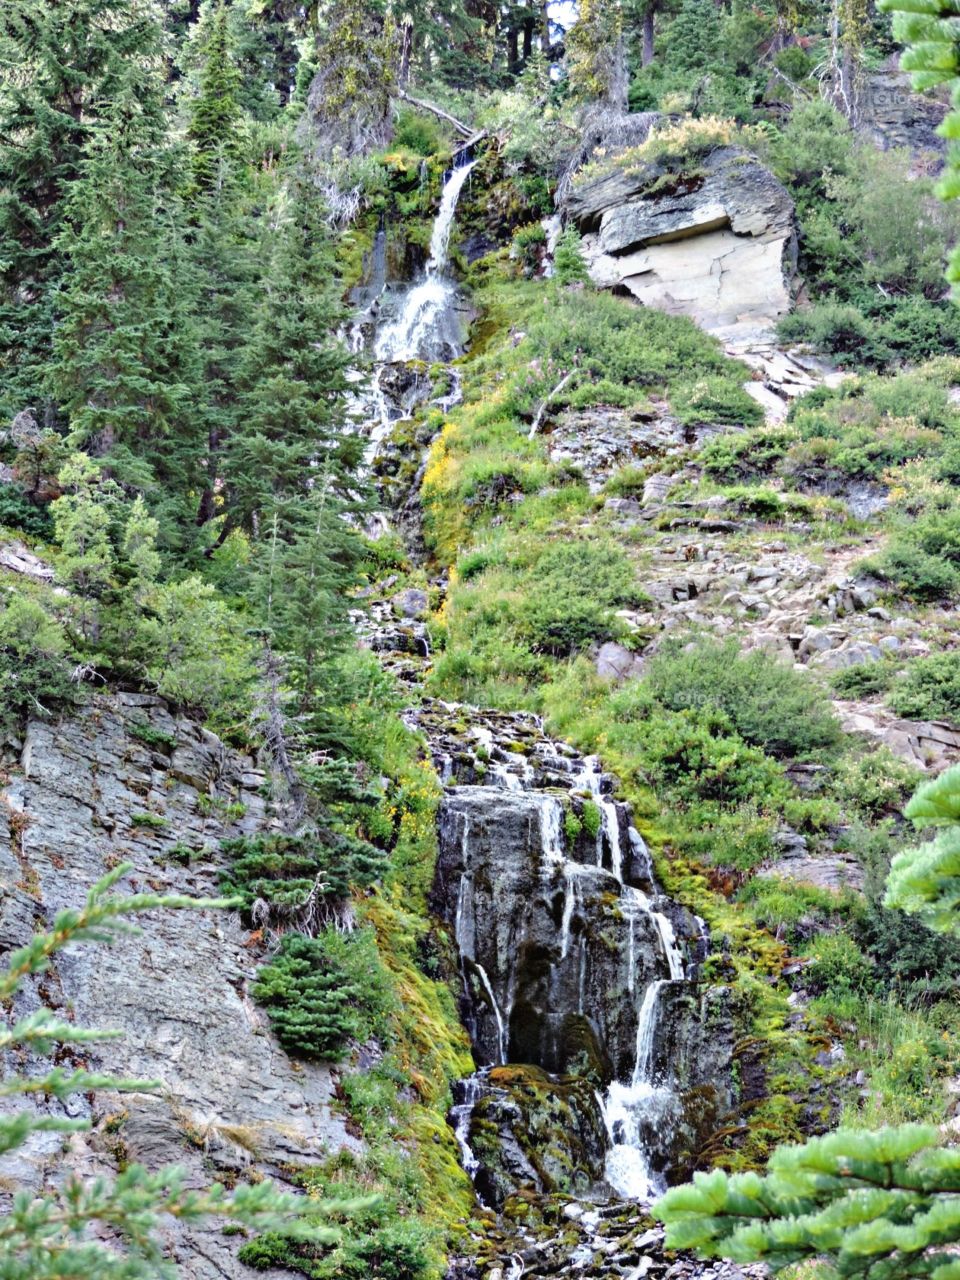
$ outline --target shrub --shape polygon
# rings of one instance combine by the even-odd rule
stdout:
[[[822,934],[805,948],[803,953],[814,962],[805,970],[805,985],[815,994],[837,999],[852,996],[863,996],[871,991],[875,982],[874,967],[869,957],[863,953],[852,937],[844,932]]]
[[[917,659],[908,666],[906,673],[894,686],[888,698],[889,704],[898,715],[917,720],[944,719],[960,724],[960,651],[951,651]]]
[[[561,286],[579,282],[584,283],[589,279],[586,263],[582,253],[580,236],[575,226],[571,223],[564,230],[558,240],[554,255],[554,279]]]
[[[937,599],[954,595],[960,587],[960,505],[943,510],[930,510],[897,531],[888,548],[872,564],[878,573],[899,587],[905,594],[920,599]]]
[[[855,305],[837,302],[817,303],[808,309],[791,313],[783,317],[777,325],[778,336],[784,343],[806,343],[819,353],[839,357],[847,357],[850,362],[860,365],[879,367],[888,362],[889,352],[871,323]]]
[[[693,382],[683,382],[671,392],[671,406],[678,419],[685,425],[701,423],[712,423],[732,425],[752,425],[760,423],[763,419],[762,407],[739,384],[728,376],[707,374]]]
[[[0,525],[19,530],[30,538],[48,539],[53,533],[53,521],[47,508],[30,500],[18,486],[10,484],[0,484]]]
[[[672,796],[686,805],[708,802],[725,807],[758,802],[769,803],[784,799],[785,787],[781,768],[757,747],[749,745],[734,732],[729,718],[712,708],[703,707],[653,715],[648,722],[642,749],[643,765],[655,786],[668,789]]]
[[[430,118],[407,107],[399,109],[391,146],[395,148],[404,148],[424,157],[435,155],[442,150],[444,143],[437,122]]]
[[[815,684],[804,674],[784,666],[762,651],[742,654],[735,641],[705,639],[682,647],[678,641],[664,648],[650,663],[645,681],[652,695],[664,706],[674,711],[715,708],[727,716],[734,730],[747,742],[778,755],[803,755],[837,745],[840,730],[827,700]]]
[[[700,452],[699,459],[708,475],[721,483],[732,484],[773,473],[794,438],[792,433],[779,428],[761,428],[740,433],[726,433],[709,440]]]
[[[841,761],[834,774],[834,792],[840,800],[857,809],[873,821],[901,811],[920,780],[920,775],[917,770],[891,753],[887,748],[883,747],[861,757]]]
[[[881,661],[857,665],[840,670],[832,675],[831,682],[836,692],[843,697],[866,698],[883,693],[890,687],[895,675],[894,663]]]
[[[960,971],[960,941],[934,932],[915,917],[900,911],[884,909],[875,902],[867,913],[857,935],[861,944],[872,958],[885,989],[894,989],[900,1000],[914,1004],[929,1004],[939,999],[955,1000]]]
[[[284,834],[258,835],[223,842],[221,847],[229,862],[220,874],[221,886],[226,895],[240,897],[240,907],[250,920],[255,903],[262,902],[272,917],[300,923],[305,911],[312,920],[328,918],[354,886],[363,887],[372,884],[382,869],[384,854],[365,842],[341,832],[315,830],[292,835]]]
[[[534,651],[562,655],[571,653],[591,642],[609,637],[616,621],[612,612],[619,607],[642,604],[646,598],[637,586],[635,572],[629,560],[613,543],[580,540],[548,546],[535,562],[518,619],[518,632]]]
[[[512,239],[513,250],[524,271],[529,275],[534,273],[539,268],[547,241],[546,231],[540,222],[533,222],[519,227],[514,231]]]
[[[311,938],[294,932],[284,936],[275,957],[259,970],[251,992],[267,1011],[273,1029],[284,1048],[296,1055],[334,1060],[342,1055],[348,1039],[365,1037],[384,1028],[388,1005],[389,979],[380,962],[371,930],[342,935],[332,930]]]
[[[864,566],[881,576],[907,595],[921,601],[950,598],[960,592],[960,571],[952,565],[916,546],[909,534],[895,537],[885,552]]]

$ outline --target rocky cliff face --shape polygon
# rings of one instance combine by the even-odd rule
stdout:
[[[329,1067],[293,1061],[281,1050],[247,992],[257,965],[235,912],[156,912],[142,921],[143,933],[109,948],[80,947],[64,956],[26,999],[53,1007],[83,1026],[119,1030],[123,1038],[84,1049],[86,1065],[121,1076],[162,1081],[158,1092],[98,1096],[93,1112],[83,1097],[71,1100],[70,1114],[93,1119],[93,1132],[73,1138],[65,1161],[54,1133],[1,1170],[21,1185],[36,1188],[70,1168],[88,1176],[127,1160],[153,1168],[172,1163],[186,1166],[195,1185],[264,1173],[283,1179],[290,1167],[307,1165],[344,1146],[357,1146],[332,1108],[335,1084]],[[96,698],[76,718],[29,724],[22,743],[6,753],[0,778],[0,948],[20,946],[38,924],[49,924],[58,909],[81,904],[90,885],[122,860],[134,863],[130,888],[216,897],[219,841],[269,827],[274,820],[265,798],[267,778],[254,761],[187,720],[175,717],[159,697],[122,694]],[[250,1274],[235,1260],[236,1240],[212,1228],[169,1226],[167,1239],[186,1280],[221,1280]]]
[[[672,174],[666,161],[623,168],[575,184],[567,208],[582,233],[591,277],[601,287],[627,292],[645,305],[689,316],[708,329],[729,334],[767,329],[789,308],[788,278],[795,264],[794,206],[785,188],[755,158],[737,147],[718,147],[694,164],[685,164],[683,174]]]

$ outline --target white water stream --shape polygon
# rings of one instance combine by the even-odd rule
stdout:
[[[450,239],[457,205],[462,190],[477,161],[469,160],[451,171],[444,185],[439,210],[432,230],[429,259],[422,279],[407,291],[395,320],[385,326],[377,336],[374,348],[375,358],[384,364],[419,359],[441,359],[460,346],[460,326],[456,315],[457,285],[447,272]]]
[[[535,796],[544,879],[561,879],[564,894],[559,943],[559,964],[575,953],[580,967],[579,1012],[583,1013],[585,969],[581,942],[574,947],[574,920],[584,901],[585,884],[603,877],[617,885],[625,931],[627,996],[638,1003],[635,1060],[630,1078],[612,1083],[600,1101],[610,1141],[605,1174],[612,1189],[623,1198],[649,1200],[658,1190],[645,1153],[644,1130],[669,1121],[676,1102],[668,1083],[656,1079],[657,1033],[663,988],[685,978],[684,964],[671,924],[642,890],[624,882],[625,853],[630,852],[633,867],[647,855],[641,835],[621,821],[621,809],[603,793],[603,771],[598,757],[570,758],[562,746],[543,739],[537,745],[538,758],[563,777],[566,789],[588,796],[600,812],[594,865],[576,863],[565,855],[564,808],[557,793],[535,788],[536,770],[525,757],[500,750],[495,761],[493,734],[481,727],[473,731],[487,764],[487,785]],[[392,399],[388,389],[397,369],[416,360],[449,362],[463,351],[457,284],[448,272],[449,246],[458,200],[476,162],[468,160],[448,174],[431,237],[430,256],[422,277],[399,295],[392,318],[386,317],[373,338],[374,376],[366,403],[369,466],[394,425],[424,398]],[[514,992],[508,987],[499,1001],[493,980],[477,959],[477,925],[469,848],[470,830],[466,820],[462,832],[464,870],[456,901],[455,934],[467,988],[470,975],[481,985],[496,1025],[496,1063],[505,1064],[509,1059]],[[476,1173],[477,1162],[468,1142],[472,1107],[480,1097],[485,1070],[464,1083],[464,1098],[451,1112],[466,1171]],[[636,930],[643,919],[658,936],[662,977],[640,983]],[[354,350],[361,351],[367,341],[361,326],[368,323],[378,304],[375,298],[350,335]],[[454,379],[446,404],[449,409],[459,396],[459,383]]]

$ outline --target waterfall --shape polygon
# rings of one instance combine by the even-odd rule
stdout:
[[[444,845],[460,882],[446,881],[447,917],[458,943],[466,996],[473,1009],[479,1060],[491,1067],[517,1060],[563,1074],[567,1020],[577,1018],[584,1037],[614,1035],[617,1076],[598,1097],[606,1145],[602,1187],[620,1198],[649,1202],[660,1190],[659,1173],[680,1113],[680,1101],[665,1063],[662,1019],[671,987],[688,979],[674,924],[662,909],[645,843],[614,796],[598,757],[581,757],[572,749],[543,737],[542,726],[531,718],[434,702],[429,728],[434,759],[445,764],[450,821]],[[599,815],[597,842],[566,822],[568,812],[589,798]],[[451,1120],[468,1132],[470,1101]],[[476,754],[456,754],[455,741],[473,742]],[[502,824],[512,835],[501,848],[494,833]],[[407,723],[417,728],[417,714],[411,711]],[[609,1012],[597,1004],[610,1000]]]
[[[630,1083],[612,1082],[601,1103],[611,1145],[606,1162],[606,1177],[612,1188],[624,1198],[649,1200],[659,1189],[651,1173],[645,1153],[643,1131],[645,1125],[668,1122],[675,1105],[675,1096],[669,1086],[657,1083],[655,1054],[661,992],[671,981],[682,981],[685,976],[683,959],[676,942],[673,926],[665,915],[654,910],[647,896],[638,889],[629,889],[631,965],[633,965],[633,923],[636,913],[648,914],[656,928],[670,977],[654,980],[645,988],[638,1012],[634,1066]]]
[[[478,160],[471,160],[452,170],[445,182],[439,210],[432,230],[429,259],[422,279],[406,292],[396,318],[379,332],[374,348],[376,360],[386,363],[423,359],[443,359],[459,353],[461,341],[459,321],[456,314],[457,286],[447,273],[449,245],[456,208],[462,189]]]

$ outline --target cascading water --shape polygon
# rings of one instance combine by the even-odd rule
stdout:
[[[556,1045],[569,1017],[578,1017],[601,1038],[615,1022],[619,1039],[616,1078],[597,1099],[606,1136],[605,1182],[617,1197],[649,1201],[661,1187],[648,1151],[653,1136],[660,1153],[679,1110],[670,1080],[659,1076],[661,997],[672,984],[687,982],[684,962],[671,920],[659,909],[644,842],[610,794],[612,784],[596,757],[583,758],[540,735],[532,751],[513,750],[505,731],[499,737],[481,720],[469,729],[482,785],[463,785],[464,752],[434,751],[444,761],[448,819],[442,835],[452,876],[450,913],[461,961],[466,1005],[472,1010],[472,1032],[483,1081],[495,1084],[488,1072],[507,1063],[533,1063],[562,1074],[570,1069]],[[507,821],[515,824],[507,841],[517,840],[534,855],[535,879],[508,910],[501,904],[523,868],[515,862],[489,863],[489,829]],[[539,1000],[548,1028],[536,1042],[531,999]],[[552,943],[539,909],[556,901]],[[577,813],[585,816],[590,805],[599,819],[595,838]],[[525,956],[534,956],[532,978],[518,977]],[[613,964],[620,978],[603,977],[596,964]],[[469,1134],[470,1116],[459,1109],[454,1120]],[[471,710],[438,704],[453,719]],[[612,1011],[597,1008],[600,990],[615,1007]],[[617,960],[597,961],[597,951],[616,951]],[[629,1026],[633,1053],[622,1034]]]
[[[415,360],[449,360],[460,353],[462,334],[456,307],[458,292],[456,284],[447,271],[450,239],[459,196],[478,160],[467,160],[451,171],[445,182],[438,213],[432,230],[429,259],[422,279],[408,290],[400,305],[396,319],[382,328],[376,339],[374,351],[377,360],[386,363]]]
[[[377,232],[370,261],[369,282],[353,292],[358,311],[346,337],[350,350],[359,358],[367,351],[373,354],[373,367],[369,372],[358,366],[351,378],[357,385],[351,414],[362,424],[367,440],[366,465],[372,468],[384,442],[398,422],[408,420],[417,407],[429,397],[434,387],[421,362],[450,362],[462,354],[464,343],[461,298],[457,284],[449,272],[449,247],[458,201],[477,160],[464,158],[446,177],[437,215],[432,230],[429,259],[420,279],[396,292],[387,283],[386,253],[387,235],[383,227]],[[444,413],[460,401],[460,377],[455,369],[448,370],[448,390],[435,401]]]

